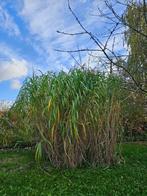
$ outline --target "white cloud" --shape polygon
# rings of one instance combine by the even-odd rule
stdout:
[[[50,0],[51,1],[45,0],[24,0],[23,2],[23,6],[22,10],[20,14],[24,17],[29,26],[29,28],[30,32],[34,35],[36,35],[43,39],[49,39],[53,37],[54,37],[55,33],[56,33],[57,29],[64,26],[64,19],[63,15],[65,6],[65,0],[60,1]]]
[[[70,28],[68,27],[74,26],[74,28],[75,32],[78,26],[73,24],[73,22],[71,26],[71,21],[69,21],[69,16],[70,14],[68,10],[67,12],[67,1],[65,0],[58,1],[54,0],[24,0],[21,2],[23,2],[20,10],[19,13],[26,23],[27,26],[29,31],[32,36],[30,40],[30,44],[34,47],[41,57],[45,59],[45,63],[48,64],[48,70],[56,71],[58,70],[60,65],[65,59],[66,62],[69,58],[69,55],[53,51],[55,50],[53,49],[66,48],[72,48],[73,46],[76,42],[74,37],[70,36],[64,36],[57,34],[56,30],[65,30]],[[59,62],[59,57],[60,59],[60,63],[59,65],[55,64],[55,63]]]
[[[67,65],[72,64],[73,60],[67,53],[63,53],[55,52],[54,49],[63,49],[72,50],[77,49],[77,44],[82,48],[96,48],[95,44],[90,40],[88,36],[68,36],[56,33],[57,29],[66,32],[72,33],[81,32],[82,30],[73,17],[68,8],[67,4],[67,0],[59,0],[61,1],[53,0],[24,0],[18,2],[21,2],[19,13],[24,20],[31,35],[32,35],[30,41],[31,45],[36,49],[40,56],[47,60],[45,63],[49,65],[46,69],[54,71],[58,71],[63,68],[61,68],[61,64],[64,64],[64,68]],[[95,33],[101,33],[100,38],[98,34],[99,39],[102,39],[103,33],[102,29],[104,28],[105,20],[98,17],[92,16],[92,14],[97,14],[97,6],[101,7],[102,11],[106,9],[105,4],[103,0],[93,0],[87,4],[88,1],[82,0],[78,1],[71,1],[71,5],[74,10],[77,14],[82,22],[86,27],[89,31],[93,31]],[[115,50],[121,49],[120,42],[120,38],[115,46]],[[111,39],[107,45],[111,48],[112,46],[112,40]],[[99,52],[99,56],[104,54]],[[84,53],[84,59],[86,59]]]
[[[32,36],[31,43],[39,53],[40,55],[45,57],[47,64],[49,64],[49,69],[56,71],[56,69],[59,69],[61,63],[63,64],[68,61],[71,63],[71,58],[68,54],[56,52],[55,53],[54,49],[65,49],[69,50],[76,49],[78,44],[79,45],[83,46],[82,42],[86,48],[88,43],[87,36],[68,36],[56,33],[57,30],[72,33],[80,32],[81,30],[80,26],[79,26],[70,12],[67,5],[67,0],[59,0],[61,1],[53,0],[23,0],[19,13],[22,18],[25,22]],[[86,7],[80,7],[84,10],[77,15],[82,15],[85,25],[87,22],[88,26],[98,20],[97,19],[88,15],[89,11]],[[80,11],[79,9],[80,6],[84,6],[83,1],[71,1],[72,8],[78,12]],[[55,64],[60,61],[59,65]],[[93,7],[93,3],[89,5]]]
[[[0,82],[7,80],[15,79],[16,78],[20,78],[27,75],[28,73],[27,62],[23,59],[19,60],[17,59],[13,59],[9,61],[2,61],[0,64]]]
[[[20,89],[21,85],[22,86],[21,82],[17,79],[15,79],[11,81],[11,87],[12,89],[16,89],[16,90]]]
[[[7,31],[8,34],[13,35],[20,35],[20,31],[17,25],[14,21],[14,20],[10,14],[0,5],[0,28]]]
[[[0,83],[4,81],[10,81],[10,84],[11,88],[16,89],[20,88],[20,84],[21,85],[19,81],[24,77],[26,77],[32,70],[29,69],[32,67],[29,67],[33,65],[25,59],[22,55],[20,55],[18,51],[15,51],[7,45],[2,43],[0,43],[0,57],[1,61],[0,62]]]

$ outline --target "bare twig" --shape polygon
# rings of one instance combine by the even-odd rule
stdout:
[[[117,18],[115,19],[119,19],[117,20],[123,24],[123,25],[128,27],[137,33],[145,37],[146,38],[147,38],[147,34],[145,34],[140,30],[137,29],[133,26],[127,23],[123,18],[118,15],[111,4],[107,2],[109,1],[105,0],[105,2],[106,6],[110,9],[108,10],[111,10],[112,14]],[[109,19],[111,19],[110,16]]]

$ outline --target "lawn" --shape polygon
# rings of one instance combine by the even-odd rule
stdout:
[[[121,195],[136,196],[142,195],[147,196],[147,144],[145,143],[143,144],[124,144],[122,147],[122,154],[124,158],[125,162],[118,165],[107,168],[93,168],[65,169],[55,169],[47,164],[43,165],[37,164],[34,160],[34,155],[33,151],[29,150],[1,151],[0,152],[0,196],[18,196],[59,196],[99,196],[112,195],[117,196]],[[42,169],[43,166],[45,170]]]

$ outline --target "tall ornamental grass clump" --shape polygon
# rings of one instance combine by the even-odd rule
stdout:
[[[17,126],[26,131],[34,134],[38,143],[36,151],[36,158],[39,159],[43,152],[54,167],[68,167],[72,168],[80,166],[83,164],[89,164],[93,166],[100,165],[109,165],[116,162],[116,147],[121,128],[121,117],[120,94],[119,81],[117,77],[111,76],[105,76],[97,72],[87,70],[75,69],[68,73],[61,72],[57,75],[51,73],[43,74],[39,76],[34,75],[32,78],[28,78],[24,84],[16,101],[12,109],[18,115]]]

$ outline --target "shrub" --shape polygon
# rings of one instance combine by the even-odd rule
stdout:
[[[146,103],[145,105],[146,96],[145,94],[138,91],[131,92],[125,91],[124,94],[127,98],[124,105],[123,112],[123,116],[124,134],[125,140],[146,140],[147,131],[145,127],[147,122],[146,117],[146,110],[145,112]]]
[[[15,137],[12,129],[10,129],[10,124],[8,116],[7,117],[8,110],[4,109],[5,108],[1,106],[0,117],[0,148],[2,148],[9,145],[12,145],[14,138]]]
[[[12,109],[11,112],[17,116],[15,120],[15,126],[19,127],[19,129],[36,138],[37,143],[36,158],[40,158],[43,152],[50,161],[55,167],[75,167],[80,166],[84,163],[92,165],[109,165],[116,162],[116,146],[121,130],[121,123],[120,86],[120,82],[118,78],[113,76],[105,76],[102,74],[93,71],[76,69],[67,74],[61,71],[58,75],[51,73],[43,74],[40,76],[33,75],[33,77],[26,80]]]

